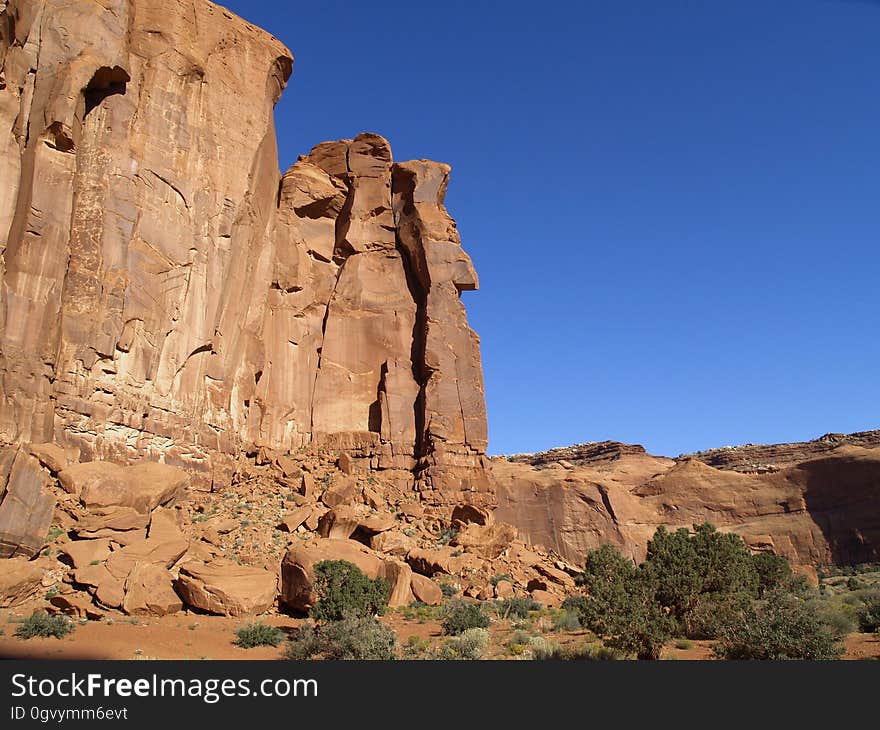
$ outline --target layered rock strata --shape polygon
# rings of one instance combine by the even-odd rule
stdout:
[[[79,448],[82,458],[130,462],[145,459],[186,467],[201,487],[228,482],[234,457],[243,452],[288,452],[308,445],[349,452],[373,468],[415,469],[426,497],[437,502],[491,502],[491,487],[484,462],[487,434],[478,338],[469,327],[459,293],[477,288],[477,276],[443,203],[450,167],[429,161],[394,163],[388,141],[374,134],[319,145],[281,176],[272,111],[292,71],[292,56],[278,40],[205,0],[183,5],[165,0],[11,0],[0,3],[0,321],[0,439],[10,443],[51,442]]]

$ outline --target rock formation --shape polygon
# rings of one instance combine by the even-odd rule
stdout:
[[[498,491],[497,517],[517,527],[527,541],[555,552],[571,562],[580,563],[588,551],[610,541],[637,560],[643,559],[646,545],[658,525],[685,527],[708,520],[722,529],[738,532],[753,549],[774,551],[801,567],[870,562],[880,560],[880,450],[851,444],[880,444],[880,431],[797,444],[717,450],[675,460],[648,455],[643,448],[614,443],[588,444],[536,454],[493,460],[492,468]],[[728,456],[728,469],[711,467],[706,461],[723,464],[722,457]]]
[[[79,449],[83,458],[127,463],[145,459],[184,467],[195,474],[194,487],[227,484],[238,453],[283,453],[306,446],[346,451],[373,467],[414,469],[426,498],[438,502],[492,502],[484,459],[487,434],[478,338],[469,328],[459,293],[477,288],[477,276],[443,203],[450,167],[429,161],[394,163],[388,142],[374,133],[319,145],[281,176],[272,111],[292,71],[292,55],[278,40],[206,0],[183,5],[165,0],[72,1],[12,0],[0,3],[0,330],[0,438],[9,443],[50,442]]]

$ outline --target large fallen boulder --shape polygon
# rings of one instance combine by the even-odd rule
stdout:
[[[49,490],[50,476],[35,458],[24,451],[12,448],[2,448],[0,452],[0,558],[8,558],[20,555],[30,557],[36,555],[45,543],[47,534],[52,522],[56,500]]]
[[[175,593],[170,573],[163,566],[147,563],[139,563],[134,566],[124,582],[124,597],[121,610],[130,615],[143,615],[162,616],[178,612],[183,606],[179,596]]]
[[[470,522],[463,525],[450,544],[469,550],[486,559],[493,560],[497,558],[508,549],[517,537],[518,532],[516,528],[508,524],[500,522],[483,525],[476,522]]]
[[[388,581],[391,586],[391,594],[389,605],[393,607],[407,605],[413,600],[411,585],[412,571],[407,564],[377,554],[359,542],[346,539],[318,539],[294,546],[285,556],[281,565],[281,594],[280,601],[284,606],[299,612],[307,612],[317,599],[314,593],[314,565],[326,560],[344,560],[355,565],[370,578],[380,577]]]
[[[23,558],[0,560],[0,608],[13,607],[25,602],[37,594],[42,588],[43,569],[38,563],[29,561]]]
[[[430,576],[440,573],[452,575],[459,575],[466,569],[478,569],[483,562],[474,555],[464,554],[459,550],[448,547],[436,548],[415,548],[409,551],[405,558],[414,571],[423,575]]]
[[[174,585],[176,592],[187,606],[213,614],[232,616],[250,615],[264,613],[273,605],[277,592],[277,576],[264,569],[239,565],[229,561],[217,560],[210,563],[188,562],[180,567],[179,576]]]
[[[190,543],[184,539],[173,539],[167,540],[158,538],[149,538],[133,543],[113,552],[106,561],[106,567],[114,577],[123,580],[130,574],[137,564],[146,564],[155,565],[165,569],[171,568],[186,552]]]
[[[122,466],[108,462],[95,461],[70,466],[59,473],[59,480],[65,491],[78,497],[82,504],[88,508],[129,507],[144,515],[159,506],[167,504],[184,494],[189,482],[189,475],[182,469],[164,464],[145,461],[132,466]]]

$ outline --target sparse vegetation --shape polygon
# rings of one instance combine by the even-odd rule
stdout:
[[[390,594],[390,585],[382,578],[371,579],[352,563],[340,560],[320,561],[314,568],[315,578],[313,586],[318,598],[309,615],[317,621],[340,621],[347,617],[367,617],[384,613],[388,603]]]
[[[440,583],[439,586],[444,597],[451,598],[458,594],[459,590],[457,587],[449,583]]]
[[[483,658],[489,643],[489,635],[485,628],[469,628],[444,642],[437,655],[439,660],[478,660]]]
[[[576,612],[571,610],[564,610],[553,616],[552,623],[553,630],[557,632],[572,632],[579,631],[581,627],[580,621]]]
[[[531,611],[538,611],[542,609],[542,605],[530,598],[524,597],[512,597],[495,602],[495,611],[500,618],[505,619],[513,617],[524,618],[528,617]]]
[[[737,660],[826,660],[839,658],[842,653],[839,637],[822,619],[814,605],[798,596],[782,590],[775,590],[767,595],[766,600],[758,602],[741,621],[724,628],[715,651],[719,657]]]
[[[308,660],[313,659],[336,660],[389,660],[396,659],[397,649],[396,637],[393,631],[371,616],[354,616],[350,615],[338,621],[332,621],[321,624],[309,624],[298,629],[287,644],[284,657],[291,660]]]
[[[484,629],[490,625],[490,619],[483,611],[482,607],[476,602],[459,599],[448,602],[444,607],[442,626],[444,635],[459,635],[470,629],[479,628]]]
[[[262,622],[257,622],[248,624],[236,630],[234,645],[247,649],[264,646],[276,647],[284,641],[285,634],[280,628],[268,625]]]
[[[39,637],[44,638],[52,637],[61,639],[74,631],[75,627],[74,622],[65,616],[57,615],[50,615],[44,612],[35,612],[32,616],[22,621],[16,629],[15,637],[26,640]]]

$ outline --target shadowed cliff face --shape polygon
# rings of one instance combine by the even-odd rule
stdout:
[[[309,444],[347,451],[379,468],[415,469],[426,496],[442,501],[483,500],[490,490],[483,462],[487,433],[478,339],[468,326],[459,292],[477,288],[477,277],[443,204],[450,167],[429,161],[395,164],[387,140],[372,134],[320,145],[281,176],[272,112],[292,70],[292,56],[278,40],[205,0],[184,6],[169,0],[110,0],[106,3],[12,0],[0,3],[0,230],[3,255],[0,296],[0,438],[10,442],[55,442],[78,447],[84,457],[126,461],[144,458],[186,466],[204,487],[227,479],[234,455],[261,449],[283,453]]]
[[[836,447],[826,448],[825,442],[758,447],[761,458],[751,473],[743,473],[744,463],[740,458],[730,459],[731,469],[721,470],[690,456],[675,460],[645,454],[642,448],[619,444],[616,455],[613,443],[580,446],[540,454],[511,457],[514,461],[492,460],[498,491],[497,517],[518,527],[531,543],[551,548],[569,560],[580,564],[589,550],[610,542],[637,560],[643,560],[647,542],[658,526],[685,527],[706,521],[741,535],[754,550],[771,550],[802,567],[877,561],[880,554],[880,449],[849,445],[854,439],[841,436]],[[871,434],[857,434],[862,443]]]

